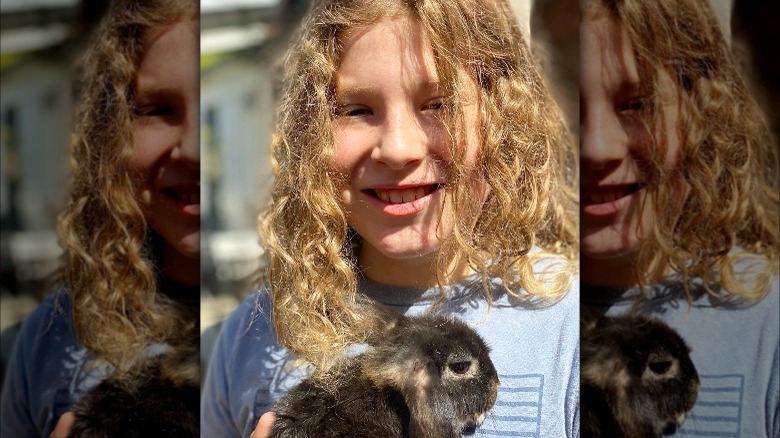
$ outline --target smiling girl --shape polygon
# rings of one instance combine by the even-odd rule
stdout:
[[[197,3],[189,0],[151,1],[115,1],[86,55],[81,98],[71,150],[74,178],[69,201],[58,222],[67,264],[61,272],[61,291],[48,297],[25,321],[16,344],[4,388],[2,403],[2,435],[10,437],[48,436],[62,417],[54,436],[65,436],[73,416],[62,414],[90,388],[110,374],[120,379],[145,359],[167,347],[196,348],[199,289],[199,158],[197,135],[199,92]]]
[[[570,436],[578,431],[578,297],[576,273],[577,232],[574,218],[574,153],[559,114],[545,90],[528,49],[507,5],[500,1],[480,0],[401,2],[336,1],[316,2],[287,58],[283,94],[273,146],[276,175],[271,204],[259,225],[268,260],[263,290],[245,301],[222,326],[204,389],[202,421],[203,436],[249,436],[264,411],[312,368],[290,366],[297,356],[309,362],[320,375],[342,357],[345,350],[377,333],[379,321],[364,301],[383,304],[407,315],[430,311],[454,315],[471,323],[492,348],[491,357],[502,380],[495,408],[479,430],[504,436],[521,430],[545,436]]]

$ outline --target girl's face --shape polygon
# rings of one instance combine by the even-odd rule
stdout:
[[[665,132],[656,127],[657,137],[666,143],[665,167],[669,170],[673,169],[678,159],[680,147],[678,124],[679,99],[674,81],[665,70],[659,69],[659,86],[660,108],[651,108],[649,96],[643,94],[636,62],[631,44],[625,31],[619,23],[602,12],[585,20],[582,27],[581,104],[581,169],[582,175],[581,218],[581,246],[583,257],[591,260],[630,259],[651,231],[655,222],[656,209],[648,195],[647,170],[651,165],[653,142],[642,121],[647,111],[661,111]],[[613,277],[615,272],[604,272]],[[589,274],[583,269],[583,277]]]
[[[136,86],[136,115],[133,122],[134,155],[131,165],[133,170],[141,176],[141,202],[149,225],[164,241],[165,247],[160,262],[163,269],[176,264],[175,259],[198,259],[200,251],[199,160],[198,128],[199,114],[198,27],[196,21],[182,21],[167,27],[148,30],[144,35],[145,51],[137,71]]]
[[[361,265],[368,273],[373,265],[385,267],[401,261],[413,261],[434,254],[443,238],[451,234],[453,226],[449,202],[445,202],[447,171],[450,161],[450,137],[442,121],[444,98],[439,89],[433,54],[429,41],[420,24],[412,18],[402,17],[386,18],[373,25],[351,31],[343,39],[344,52],[336,76],[336,107],[333,125],[335,155],[331,171],[339,177],[342,201],[351,227],[362,237]],[[465,126],[475,127],[466,134],[465,165],[473,170],[478,156],[476,86],[473,81],[466,81],[465,100]]]

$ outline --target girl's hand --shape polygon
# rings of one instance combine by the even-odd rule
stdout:
[[[68,411],[59,418],[57,423],[54,429],[50,435],[50,438],[67,438],[67,437],[72,426],[75,421],[75,413]]]
[[[268,435],[275,419],[275,414],[269,411],[263,414],[260,419],[256,428],[251,435],[250,438],[267,438]]]

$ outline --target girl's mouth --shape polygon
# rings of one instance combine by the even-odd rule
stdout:
[[[197,184],[184,184],[161,189],[162,194],[168,198],[176,209],[188,216],[195,217],[200,216],[200,186]]]
[[[170,197],[175,199],[183,204],[200,204],[200,191],[198,186],[193,189],[185,188],[179,188],[167,188],[162,190],[163,193]]]
[[[631,184],[616,186],[612,186],[600,188],[592,188],[587,190],[582,193],[582,200],[583,205],[589,205],[607,203],[626,197],[640,190],[643,186],[638,183]]]
[[[395,188],[394,189],[382,188],[371,189],[365,190],[366,193],[388,204],[401,204],[413,202],[430,194],[438,190],[442,185],[438,183],[413,187]]]
[[[615,215],[626,208],[645,186],[640,183],[632,183],[634,184],[613,185],[601,187],[592,187],[586,188],[582,191],[581,204],[581,212],[590,217],[607,217]]]

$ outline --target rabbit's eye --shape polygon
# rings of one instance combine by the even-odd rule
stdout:
[[[452,372],[458,375],[462,375],[467,373],[471,366],[471,361],[462,361],[458,362],[449,363],[448,366]]]
[[[672,365],[672,360],[660,360],[658,361],[651,361],[648,365],[653,372],[657,374],[663,374],[667,373],[670,369]]]

